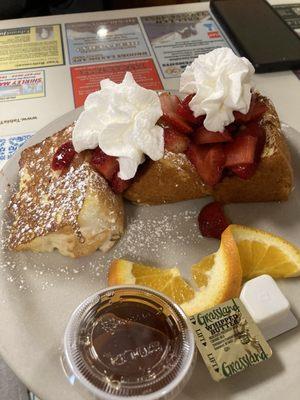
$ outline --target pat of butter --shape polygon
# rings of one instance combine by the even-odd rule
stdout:
[[[277,284],[271,276],[267,275],[263,275],[246,282],[241,291],[240,299],[243,303],[253,319],[258,325],[267,341],[268,340],[281,334],[297,326],[298,322],[290,309],[290,304],[279,288]]]

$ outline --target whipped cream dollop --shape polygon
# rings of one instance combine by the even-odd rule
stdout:
[[[145,154],[155,161],[163,157],[164,151],[164,145],[163,128],[156,125],[157,121],[163,115],[158,94],[155,91],[143,88],[136,83],[131,73],[127,72],[123,81],[119,84],[107,79],[101,81],[101,90],[92,93],[85,99],[84,110],[80,115],[73,130],[72,139],[75,150],[79,152],[99,146],[104,153],[118,158],[119,168],[118,176],[122,179],[127,180],[134,177],[139,165],[145,161]]]
[[[190,93],[196,93],[189,105],[195,117],[207,114],[203,124],[207,130],[214,131],[223,131],[225,126],[234,121],[233,111],[238,111],[245,114],[249,111],[251,96],[251,79],[255,71],[254,68],[248,59],[236,56],[230,48],[218,48],[206,54],[199,55],[190,66],[187,66],[180,79],[180,92]]]

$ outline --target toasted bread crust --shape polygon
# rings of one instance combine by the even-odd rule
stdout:
[[[287,200],[293,186],[293,173],[289,151],[280,127],[280,122],[273,104],[266,98],[260,95],[259,99],[266,104],[267,110],[261,123],[266,132],[266,145],[259,165],[253,177],[247,180],[243,180],[236,176],[226,177],[213,188],[203,184],[194,167],[184,154],[177,154],[166,152],[163,159],[150,163],[144,173],[139,176],[125,193],[124,197],[132,202],[152,205],[156,204],[169,203],[204,197],[210,195],[222,203],[239,202],[258,202]]]
[[[175,154],[170,152],[166,152],[163,158],[154,162],[150,162],[141,175],[136,178],[133,183],[125,193],[124,197],[132,202],[152,205],[166,203],[170,203],[204,197],[210,193],[210,188],[204,184],[193,166],[184,154]]]

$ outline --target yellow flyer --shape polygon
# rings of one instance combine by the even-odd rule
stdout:
[[[62,46],[61,30],[60,25],[44,25],[42,26],[26,27],[16,28],[0,29],[0,71],[14,70],[38,67],[47,67],[55,65],[60,65],[64,64],[64,58]]]

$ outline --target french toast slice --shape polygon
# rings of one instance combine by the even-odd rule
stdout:
[[[287,200],[293,186],[293,173],[289,151],[280,126],[280,122],[276,111],[270,100],[258,94],[260,100],[266,104],[268,110],[264,113],[261,123],[266,133],[266,142],[259,165],[254,175],[249,179],[245,180],[235,176],[229,176],[213,187],[206,185],[202,182],[193,165],[183,153],[178,154],[166,152],[163,159],[149,164],[144,173],[138,176],[124,194],[125,198],[135,203],[152,205],[156,204],[169,203],[204,197],[210,195],[222,203],[239,202],[255,202]]]
[[[52,158],[58,148],[67,141],[71,140],[73,126],[70,126],[39,143],[24,150],[21,155],[19,172],[20,178],[19,189],[12,197],[8,209],[14,219],[10,232],[9,241],[9,248],[16,251],[31,250],[37,252],[49,252],[56,249],[65,256],[76,257],[87,255],[98,249],[104,252],[110,249],[123,233],[124,229],[124,215],[122,198],[113,192],[104,178],[93,169],[88,161],[88,152],[78,153],[66,171],[54,171],[51,167]]]

